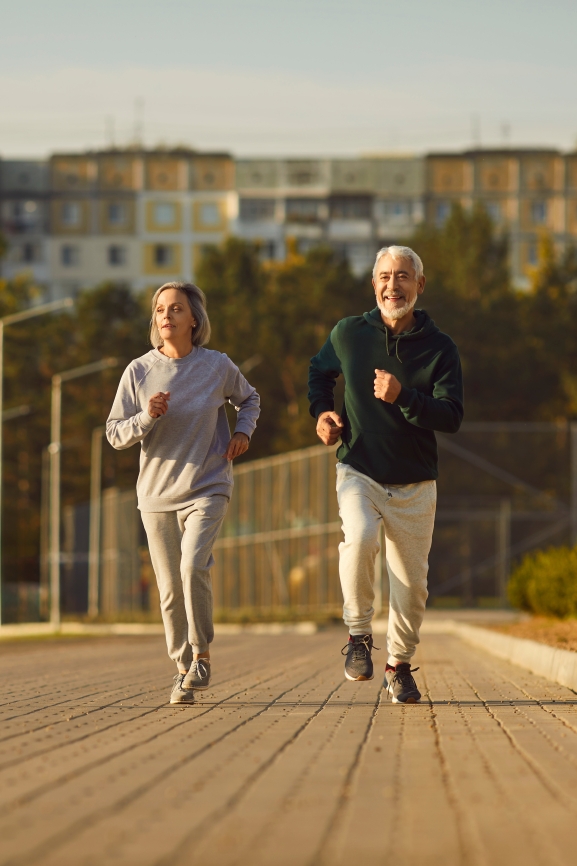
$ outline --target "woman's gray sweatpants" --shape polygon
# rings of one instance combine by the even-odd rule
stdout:
[[[390,660],[409,662],[415,652],[427,600],[428,555],[431,547],[436,505],[436,482],[432,480],[404,485],[380,484],[346,464],[338,463],[337,468],[337,493],[345,540],[339,546],[339,568],[344,601],[343,619],[352,635],[363,635],[372,632],[371,622],[373,616],[375,561],[379,547],[378,538],[381,519],[384,525],[385,552],[390,588],[387,646]]]
[[[177,664],[179,671],[188,670],[194,654],[206,651],[214,636],[212,617],[213,600],[210,570],[213,564],[212,549],[226,513],[229,501],[225,495],[215,495],[200,498],[183,510],[163,512],[142,512],[141,516],[147,535],[152,565],[156,576],[160,597],[160,602],[169,655]]]

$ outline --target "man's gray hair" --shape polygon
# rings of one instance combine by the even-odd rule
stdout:
[[[415,275],[417,280],[421,278],[424,272],[422,260],[412,249],[406,246],[391,245],[380,249],[377,254],[373,270],[373,279],[376,279],[378,263],[381,257],[388,254],[395,260],[402,258],[408,258],[411,262],[415,271]]]
[[[160,294],[167,289],[176,289],[185,295],[191,311],[197,323],[192,329],[191,334],[192,346],[202,346],[210,340],[211,328],[206,308],[206,298],[202,290],[192,283],[180,282],[170,282],[163,285],[155,292],[151,304],[150,341],[154,349],[165,344],[156,325],[156,308]]]

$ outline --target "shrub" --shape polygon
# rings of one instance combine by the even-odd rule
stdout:
[[[514,571],[511,576],[508,587],[509,600],[514,607],[523,609],[536,614],[560,617],[577,616],[577,548],[559,547],[528,554]]]

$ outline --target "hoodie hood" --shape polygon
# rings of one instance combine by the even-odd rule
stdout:
[[[416,321],[412,329],[398,334],[394,334],[387,328],[382,319],[380,309],[377,307],[369,312],[365,312],[363,316],[367,323],[385,333],[386,351],[389,356],[394,355],[402,364],[402,359],[399,352],[401,341],[412,341],[422,339],[440,331],[439,329],[425,310],[414,309],[413,313]]]

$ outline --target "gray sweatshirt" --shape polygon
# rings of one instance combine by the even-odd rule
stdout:
[[[155,349],[131,362],[124,372],[106,426],[107,439],[114,448],[120,450],[141,442],[140,469],[137,485],[138,507],[142,512],[162,512],[179,510],[193,503],[199,496],[222,494],[230,497],[233,484],[231,463],[223,457],[231,437],[224,405],[228,401],[237,409],[238,415],[235,431],[252,436],[260,410],[260,398],[227,355],[196,346],[188,356],[178,359],[169,358]],[[171,393],[167,413],[157,419],[148,414],[149,397],[160,391]]]

